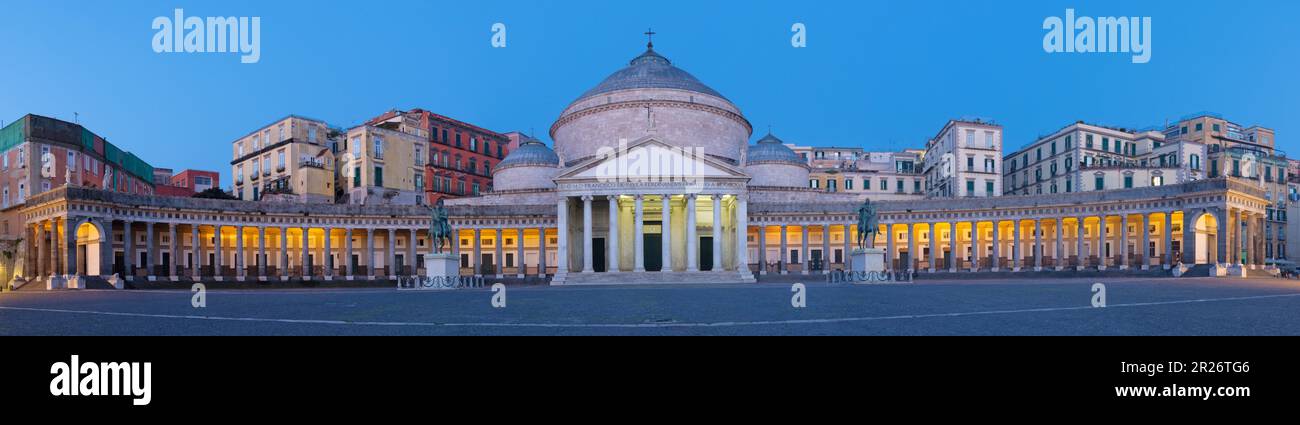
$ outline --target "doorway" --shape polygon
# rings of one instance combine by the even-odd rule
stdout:
[[[662,271],[663,266],[662,261],[662,235],[658,234],[643,234],[643,254],[645,258],[643,260],[646,271]]]
[[[606,242],[605,238],[592,238],[592,263],[594,272],[606,272]]]
[[[709,271],[713,270],[713,238],[711,237],[700,237],[699,240],[698,258],[699,270],[704,271]]]

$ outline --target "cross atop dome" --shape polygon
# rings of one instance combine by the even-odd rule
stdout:
[[[650,28],[644,34],[648,36],[648,41],[647,48],[649,49],[653,49],[653,35],[658,34],[652,30],[654,29]]]

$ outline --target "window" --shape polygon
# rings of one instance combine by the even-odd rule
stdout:
[[[809,187],[815,189],[819,188],[820,182],[820,180],[815,179],[811,179],[809,185]]]
[[[277,152],[277,170],[281,171],[285,169],[285,153],[284,149]]]
[[[974,170],[974,157],[972,156],[968,156],[967,159],[967,165],[966,169],[969,170]]]
[[[424,164],[423,152],[422,148],[417,146],[414,150],[414,162],[415,166],[423,166]]]
[[[879,181],[879,186],[881,191],[888,191],[888,180],[885,178],[881,178]]]
[[[1072,148],[1072,140],[1071,136],[1066,136],[1065,141],[1065,149],[1068,150]]]
[[[423,175],[422,171],[416,171],[413,176],[414,185],[414,189],[422,191],[425,189]]]
[[[375,159],[383,159],[384,139],[381,137],[376,136],[373,138],[374,148],[373,154]]]
[[[244,153],[243,144],[243,142],[240,142],[236,143],[236,158],[238,158],[243,157]]]
[[[1203,123],[1197,123],[1195,126],[1195,131],[1198,132],[1202,132],[1203,130]]]
[[[458,131],[455,135],[455,147],[459,148],[462,147],[462,136]]]
[[[986,180],[986,186],[985,184],[986,190],[986,196],[993,196],[994,190],[994,182],[991,180]]]
[[[1216,124],[1212,124],[1212,131],[1215,132],[1220,132],[1220,124],[1214,123]]]
[[[360,137],[353,137],[349,143],[349,147],[352,154],[354,158],[360,158],[362,149],[362,143]]]
[[[1073,164],[1073,160],[1071,156],[1067,156],[1065,159],[1065,169],[1067,173],[1071,171],[1072,169]]]
[[[1133,178],[1131,175],[1127,175],[1125,176],[1124,177],[1124,188],[1127,189],[1133,188]]]
[[[1099,176],[1095,177],[1095,190],[1099,191],[1104,190],[1105,186],[1105,181],[1104,176]]]
[[[862,189],[865,190],[870,190],[871,186],[870,179],[865,179],[865,177],[862,181]]]
[[[1065,183],[1065,189],[1066,193],[1068,193],[1072,192],[1072,181],[1066,178]]]
[[[469,150],[472,151],[477,151],[477,145],[478,147],[477,139],[475,136],[471,136],[470,139]]]
[[[308,138],[309,142],[314,144],[317,143],[317,128],[314,126],[309,126],[308,131]]]
[[[361,186],[361,179],[362,175],[360,167],[353,167],[353,187],[355,188]]]
[[[1151,186],[1162,186],[1163,184],[1163,176],[1162,176],[1156,175],[1158,176],[1153,176],[1151,180]]]
[[[1102,137],[1102,150],[1105,151],[1109,151],[1110,149],[1110,142],[1109,138]]]
[[[851,190],[853,190],[853,179],[851,178],[846,178],[844,181],[844,188],[846,191]]]
[[[966,188],[967,196],[973,196],[975,191],[974,187],[975,183],[974,180],[968,180],[966,183]]]
[[[992,131],[985,131],[984,136],[985,134],[985,147],[993,148],[994,144],[994,136]]]
[[[380,187],[384,187],[383,180],[383,168],[380,166],[374,166],[374,186]]]
[[[1086,135],[1085,136],[1085,147],[1091,150],[1094,146],[1093,139],[1093,135],[1089,134],[1088,134]]]
[[[1189,165],[1192,170],[1201,170],[1200,157],[1198,154],[1192,154],[1189,158]]]
[[[897,193],[904,193],[904,182],[901,178],[896,180],[895,191]]]
[[[913,193],[921,193],[921,181],[919,180],[914,180],[913,183]]]
[[[826,186],[828,191],[832,192],[836,192],[837,191],[837,187],[836,180],[832,179],[828,179],[826,182]]]

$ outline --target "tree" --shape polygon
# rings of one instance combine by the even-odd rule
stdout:
[[[237,198],[227,193],[219,188],[214,188],[207,189],[192,196],[194,198],[215,199],[232,200],[236,200]]]

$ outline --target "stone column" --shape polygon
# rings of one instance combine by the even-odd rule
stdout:
[[[333,280],[334,274],[333,248],[331,238],[332,228],[328,226],[323,228],[323,257],[324,270],[323,274],[325,280]]]
[[[353,251],[352,241],[353,237],[352,228],[345,228],[344,258],[345,266],[345,280],[353,280],[355,275],[355,265],[352,259]],[[451,238],[454,240],[458,240],[458,238]]]
[[[520,279],[524,279],[526,275],[526,265],[524,249],[525,249],[524,242],[525,241],[523,228],[516,228],[516,254],[515,263],[517,271],[516,278]],[[412,230],[412,234],[415,235],[415,230]]]
[[[1035,219],[1033,222],[1033,235],[1034,241],[1031,249],[1034,260],[1034,271],[1041,271],[1044,247],[1042,244],[1042,237],[1041,219]]]
[[[395,228],[389,228],[386,232],[387,245],[386,254],[386,263],[390,280],[396,280],[397,276],[396,263],[396,230]],[[499,263],[499,256],[497,261]]]
[[[1022,237],[1021,227],[1022,223],[1019,219],[1013,221],[1012,257],[1012,272],[1019,272],[1022,268],[1022,264],[1023,262],[1021,245]]]
[[[304,279],[310,279],[313,274],[309,264],[309,257],[310,253],[309,246],[309,228],[304,226],[301,230],[302,235],[300,247],[301,255],[301,262],[302,274]]]
[[[45,257],[49,253],[45,248],[45,236],[44,223],[40,222],[31,227],[33,240],[31,244],[33,253],[33,275],[38,276],[45,276]],[[113,235],[112,230],[112,221],[109,221],[106,227],[105,235],[101,235],[101,240],[111,240]]]
[[[992,229],[991,238],[992,250],[991,271],[997,272],[1000,268],[1001,256],[1001,241],[999,236],[1000,230],[1000,222],[995,219],[992,223]]]
[[[201,280],[202,254],[199,227],[197,224],[191,224],[191,255],[192,259],[190,264],[193,280],[197,281]]]
[[[671,196],[666,194],[661,197],[662,203],[663,214],[661,227],[662,231],[662,272],[670,272],[673,270],[672,257],[672,247],[671,216]]]
[[[288,228],[286,227],[279,228],[280,236],[280,242],[279,246],[280,250],[280,259],[278,267],[278,271],[282,281],[287,281],[289,278],[289,266],[288,243]]]
[[[246,272],[244,263],[245,259],[245,256],[243,240],[243,227],[236,224],[235,229],[236,243],[234,265],[236,272],[236,279],[239,281],[243,281],[246,276]]]
[[[258,239],[257,268],[258,281],[265,281],[267,276],[266,273],[267,258],[266,249],[267,242],[266,237],[266,230],[265,226],[258,226]]]
[[[1229,218],[1233,214],[1229,211],[1225,210],[1218,210],[1215,215],[1217,219],[1217,235],[1216,239],[1217,253],[1216,258],[1211,260],[1223,263],[1236,262],[1230,259],[1232,255],[1230,247],[1228,243],[1231,236],[1229,230]],[[1194,217],[1192,220],[1192,227],[1196,226]],[[1191,245],[1195,246],[1195,239],[1191,239]],[[1186,235],[1186,226],[1184,232]]]
[[[483,265],[480,264],[482,257],[482,236],[481,229],[475,228],[473,231],[473,251],[470,263],[473,264],[474,268],[472,275],[475,276],[483,276]],[[561,259],[559,264],[567,264],[566,259]],[[560,246],[564,246],[562,241]]]
[[[64,236],[61,242],[64,246],[65,256],[64,264],[65,274],[72,275],[79,275],[77,264],[78,264],[77,251],[77,230],[78,220],[71,217],[63,219],[63,232]],[[9,282],[0,282],[0,285],[7,285]],[[88,269],[86,275],[91,275]],[[152,278],[152,271],[150,275]]]
[[[927,223],[929,231],[929,244],[928,242],[929,254],[927,255],[928,265],[928,270],[931,274],[937,271],[937,263],[936,259],[940,249],[938,242],[938,238],[937,223],[935,222]]]
[[[125,279],[129,281],[134,279],[133,265],[134,255],[134,242],[132,230],[133,221],[124,221],[124,269]],[[52,237],[51,235],[52,246],[56,249],[51,253],[57,253],[57,238],[58,234],[56,221],[51,223]],[[51,264],[57,265],[57,254],[52,257]],[[51,267],[52,274],[57,273],[56,267]]]
[[[1064,240],[1064,218],[1057,218],[1055,225],[1055,234],[1056,238],[1055,243],[1054,267],[1057,272],[1063,270],[1066,264],[1066,260]]]
[[[638,194],[634,196],[634,272],[644,272],[644,225],[643,196]]]
[[[903,271],[910,273],[915,270],[917,262],[916,240],[915,223],[906,223],[907,236],[908,242],[908,262],[902,267]]]
[[[823,272],[824,274],[828,272],[830,268],[831,259],[830,240],[831,235],[830,230],[830,224],[823,224],[822,229],[822,254]]]
[[[1173,230],[1172,223],[1174,216],[1172,212],[1165,213],[1163,242],[1162,251],[1164,255],[1163,269],[1168,270],[1171,268],[1174,262],[1174,257],[1172,247],[1173,236],[1172,232]],[[1184,227],[1183,229],[1185,233],[1188,229]]]
[[[368,228],[366,230],[366,245],[364,251],[364,262],[367,268],[368,279],[373,281],[375,277],[374,256],[373,250],[374,248],[373,238],[374,240],[374,229]],[[459,247],[459,235],[454,240],[454,246]]]
[[[1129,254],[1127,246],[1128,240],[1128,214],[1126,213],[1121,215],[1119,251],[1120,257],[1120,262],[1119,266],[1120,270],[1126,270],[1128,267],[1128,258]]]
[[[801,274],[805,275],[809,274],[809,238],[810,233],[809,226],[805,223],[800,225],[801,231],[801,250],[800,254]]]
[[[569,263],[568,246],[568,198],[563,196],[557,202],[557,268],[556,277],[562,277],[567,275]]]
[[[758,239],[759,247],[758,251],[759,275],[767,275],[766,248],[766,240],[765,236],[766,230],[766,225],[761,225],[757,227],[758,233]]]
[[[971,245],[972,257],[971,272],[977,272],[983,255],[983,246],[980,235],[978,231],[978,222],[973,220],[970,224],[971,232]]]
[[[780,239],[779,248],[780,250],[778,263],[779,267],[779,272],[783,275],[788,274],[788,269],[787,264],[789,260],[788,241],[788,226],[783,223],[780,227]]]
[[[686,271],[693,272],[699,270],[698,261],[698,247],[699,239],[697,235],[697,224],[696,195],[692,194],[685,194],[687,219],[686,220]]]
[[[214,228],[214,280],[219,281],[225,280],[222,272],[223,262],[222,229],[222,225],[216,225]]]
[[[736,259],[737,267],[743,278],[748,280],[753,278],[752,272],[748,267],[748,241],[747,236],[748,228],[747,205],[747,200],[742,198],[737,195],[734,201],[736,205],[735,209],[736,217],[736,235],[737,239],[736,248]]]
[[[1104,270],[1106,267],[1106,257],[1104,249],[1104,243],[1106,240],[1106,235],[1105,233],[1107,221],[1107,217],[1103,215],[1099,217],[1099,228],[1097,233],[1095,236],[1095,243],[1094,245],[1099,259],[1098,266],[1098,270]]]
[[[156,280],[155,263],[156,265],[155,255],[154,224],[156,223],[146,222],[146,262],[145,266],[147,270],[146,277],[147,281],[152,281]],[[75,229],[73,229],[74,237],[70,252],[69,257],[74,257],[76,248],[75,241]],[[75,261],[72,268],[75,272]]]
[[[543,277],[547,276],[546,247],[546,241],[545,228],[538,228],[539,237],[538,248],[538,266],[537,277]]]
[[[1139,254],[1137,257],[1139,260],[1140,270],[1149,270],[1150,238],[1150,232],[1149,213],[1142,213],[1139,225],[1141,226],[1140,233],[1140,245],[1138,248]]]
[[[1084,249],[1085,237],[1085,217],[1079,217],[1077,221],[1076,243],[1077,245],[1076,254],[1077,258],[1076,263],[1077,270],[1084,270],[1087,266],[1087,254]]]
[[[712,243],[712,270],[717,271],[722,270],[722,216],[721,212],[722,208],[722,194],[715,194],[710,197],[712,197],[713,207],[713,227],[712,232],[713,236]]]
[[[845,224],[843,227],[843,264],[843,270],[849,271],[851,262],[851,240],[855,239],[852,234],[851,229],[851,225]],[[760,251],[760,258],[762,258],[763,251]]]
[[[620,260],[621,253],[620,246],[619,223],[619,200],[618,196],[607,196],[609,215],[609,227],[607,241],[607,272],[611,272],[616,273],[620,271]],[[519,231],[521,246],[522,247],[523,235],[522,230]],[[522,257],[522,248],[519,255]],[[522,270],[520,274],[522,276]]]
[[[496,272],[495,274],[496,278],[500,279],[504,277],[504,229],[499,227],[496,231],[496,238],[494,260]]]
[[[959,250],[960,244],[958,230],[958,223],[954,221],[950,223],[950,237],[949,272],[956,273],[959,267],[959,259],[963,257],[962,251]]]
[[[169,241],[169,246],[168,246],[170,261],[168,264],[168,276],[171,281],[178,281],[178,276],[176,270],[176,263],[181,260],[177,248],[179,244],[177,240],[177,224],[173,223],[168,223]]]
[[[583,249],[583,264],[582,273],[591,273],[595,270],[593,268],[592,237],[592,203],[593,197],[589,195],[581,197],[583,208],[583,225],[582,229]]]

